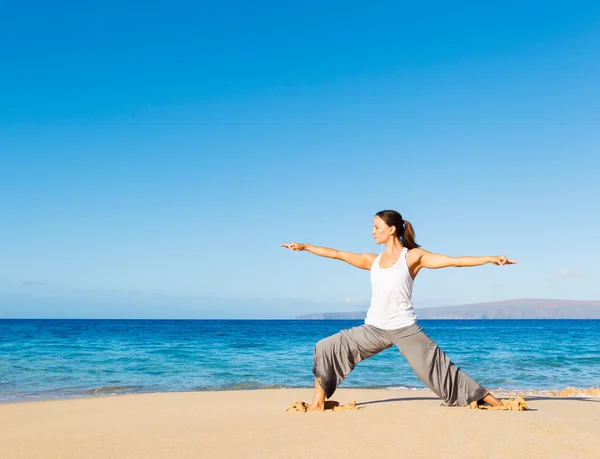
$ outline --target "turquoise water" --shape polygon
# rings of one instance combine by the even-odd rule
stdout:
[[[0,402],[133,393],[176,391],[203,391],[276,387],[312,387],[312,351],[317,341],[342,329],[358,325],[362,321],[158,320],[0,320]],[[519,390],[546,390],[600,385],[600,320],[474,320],[430,321],[419,321],[427,333],[442,347],[456,364],[486,387]],[[358,365],[340,387],[370,387],[425,388],[395,348],[391,348]]]

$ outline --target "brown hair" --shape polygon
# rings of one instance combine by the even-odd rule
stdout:
[[[390,227],[394,226],[396,230],[394,235],[399,238],[404,246],[405,246],[408,250],[421,247],[415,242],[415,232],[410,222],[402,218],[401,214],[393,210],[382,210],[375,215],[380,218]]]

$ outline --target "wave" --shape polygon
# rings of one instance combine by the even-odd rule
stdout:
[[[105,386],[100,388],[91,389],[83,391],[84,394],[89,395],[111,395],[120,393],[133,392],[137,392],[141,390],[143,386]]]
[[[228,383],[219,385],[201,386],[195,387],[191,390],[193,391],[205,392],[216,391],[250,390],[269,389],[299,388],[299,386],[269,385],[257,382],[251,381],[244,381],[238,382]]]
[[[513,396],[529,396],[533,397],[537,396],[556,397],[566,397],[579,398],[583,397],[588,398],[593,398],[600,397],[600,387],[579,388],[573,387],[569,387],[564,389],[504,389],[502,388],[490,389],[490,392],[498,394],[505,394]]]

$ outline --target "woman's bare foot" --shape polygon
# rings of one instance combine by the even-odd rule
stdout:
[[[324,412],[325,410],[324,404],[315,404],[314,402],[307,406],[307,412],[315,411],[316,412]]]
[[[491,394],[487,394],[482,400],[483,402],[487,403],[492,406],[499,407],[504,407],[504,404],[498,399]]]

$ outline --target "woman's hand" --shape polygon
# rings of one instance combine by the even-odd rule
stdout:
[[[517,264],[517,262],[509,259],[506,257],[502,255],[503,256],[498,256],[490,257],[491,263],[500,266],[508,264]]]
[[[306,245],[304,244],[293,242],[294,243],[286,244],[281,244],[281,246],[287,248],[292,251],[303,251],[306,249]]]

